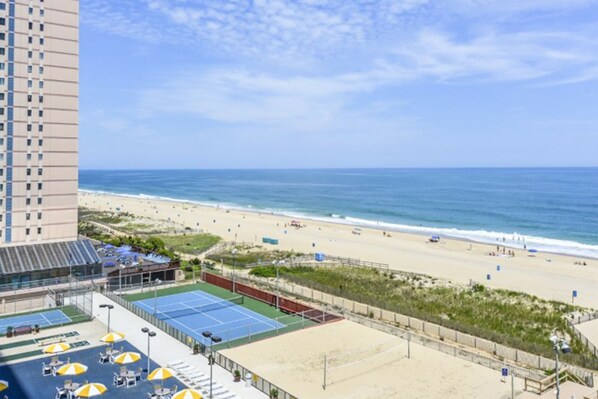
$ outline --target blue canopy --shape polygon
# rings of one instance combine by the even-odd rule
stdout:
[[[115,248],[115,246],[111,244],[106,244],[104,247],[104,248],[109,249]]]
[[[430,238],[437,240],[441,239],[440,238],[440,236],[436,235],[434,235]]]
[[[535,249],[534,249],[529,249],[528,252],[533,253],[535,253],[539,251]]]

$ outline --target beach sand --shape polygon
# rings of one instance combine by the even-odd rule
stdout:
[[[197,205],[189,203],[80,192],[79,205],[105,211],[122,211],[167,222],[217,235],[228,241],[236,240],[261,244],[262,236],[279,239],[279,246],[267,246],[272,249],[294,250],[301,252],[322,252],[327,254],[389,264],[392,269],[421,273],[465,284],[472,280],[488,286],[526,292],[540,297],[571,303],[573,289],[579,293],[574,303],[598,309],[598,260],[589,259],[586,266],[576,265],[577,258],[540,252],[534,256],[521,249],[515,249],[515,257],[489,256],[489,252],[497,252],[496,246],[442,238],[439,243],[428,243],[428,237],[414,234],[391,232],[391,237],[385,236],[381,230],[362,227],[359,235],[354,234],[354,226],[303,219],[299,219],[306,227],[297,229],[288,225],[293,218],[284,216]]]
[[[299,398],[316,398],[320,399],[343,398],[375,399],[386,398],[437,398],[450,399],[473,398],[498,399],[509,398],[511,391],[510,379],[503,383],[499,372],[411,343],[411,359],[407,358],[407,343],[400,338],[344,320],[287,334],[234,349],[224,350],[221,353]],[[328,357],[327,388],[323,389],[324,354]],[[522,381],[515,379],[515,388],[517,393],[522,391]]]

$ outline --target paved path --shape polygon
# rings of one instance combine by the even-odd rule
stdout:
[[[93,313],[97,320],[107,325],[108,313],[106,309],[99,308],[99,304],[111,304],[115,307],[111,311],[111,330],[120,332],[125,334],[127,340],[145,354],[147,354],[147,335],[141,332],[142,327],[148,327],[157,333],[156,337],[151,339],[151,359],[162,366],[166,366],[168,362],[175,360],[182,360],[209,375],[210,370],[205,357],[200,355],[192,355],[190,348],[180,342],[99,293],[94,293],[93,303],[94,307]],[[213,370],[214,382],[217,382],[239,397],[245,399],[261,399],[268,397],[253,387],[249,388],[245,387],[244,383],[234,383],[232,374],[221,367],[214,365]]]

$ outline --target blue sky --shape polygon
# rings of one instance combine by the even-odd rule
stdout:
[[[80,75],[80,168],[256,168],[542,166],[598,166],[598,0],[230,0],[81,0]]]

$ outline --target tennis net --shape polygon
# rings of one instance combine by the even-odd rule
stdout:
[[[244,304],[244,296],[238,296],[229,299],[202,305],[194,306],[186,305],[182,303],[183,306],[172,310],[160,309],[157,310],[157,317],[161,319],[172,318],[176,318],[189,315],[208,312],[224,308]]]

